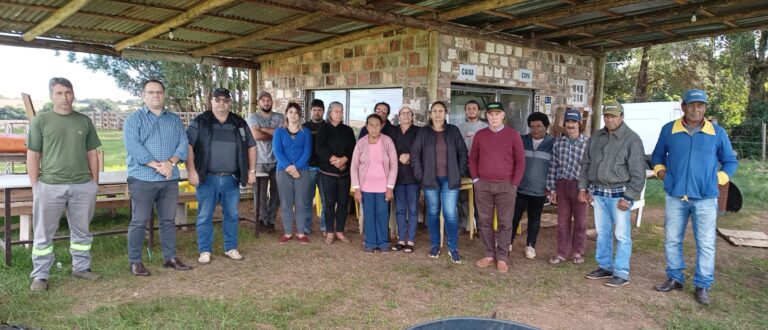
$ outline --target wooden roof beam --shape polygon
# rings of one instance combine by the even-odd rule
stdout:
[[[768,29],[768,23],[761,23],[763,24],[753,25],[746,27],[742,27],[734,29],[728,29],[720,31],[710,31],[686,35],[681,35],[677,37],[660,40],[647,41],[635,43],[625,43],[621,45],[602,48],[605,52],[631,48],[641,48],[646,46],[650,46],[669,43],[689,40],[705,38],[718,35],[726,35],[744,32],[750,32],[758,30]]]
[[[342,43],[336,43],[337,39],[346,42],[376,35],[402,27],[407,27],[430,31],[435,31],[452,35],[471,37],[482,35],[484,39],[498,42],[502,42],[529,47],[539,48],[590,56],[595,56],[595,52],[538,40],[522,39],[512,35],[494,32],[488,33],[477,28],[463,26],[423,17],[414,17],[387,12],[374,11],[366,8],[354,7],[325,0],[282,0],[286,2],[297,3],[308,8],[318,11],[329,11],[349,15],[366,16],[383,26],[351,34],[354,38],[346,36],[336,38],[320,44],[268,55],[258,56],[255,60],[262,62],[302,53],[314,51]],[[439,15],[456,15],[451,11],[447,11]],[[463,7],[459,9],[463,15],[467,14]]]
[[[732,28],[739,28],[740,26],[728,20],[724,20],[722,23]]]
[[[442,11],[429,7],[411,4],[400,2],[396,2],[392,4],[401,7],[403,7],[413,9],[430,12],[436,13],[440,13]]]
[[[591,12],[618,7],[635,3],[646,2],[646,0],[606,0],[582,4],[578,4],[572,7],[560,10],[555,10],[544,15],[536,15],[529,17],[521,18],[515,21],[506,22],[495,24],[490,28],[495,31],[500,31],[528,25],[540,22],[547,22],[571,16],[582,13]]]
[[[485,0],[469,5],[462,6],[455,9],[449,10],[442,13],[438,14],[437,20],[444,21],[450,21],[459,18],[473,15],[482,12],[502,8],[528,1],[526,0]]]
[[[738,20],[760,16],[768,15],[768,9],[761,9],[763,10],[749,11],[751,12],[733,14],[720,17],[707,17],[699,19],[694,23],[686,19],[685,21],[656,25],[651,27],[638,30],[634,29],[619,32],[597,35],[593,38],[582,39],[574,41],[573,43],[576,47],[586,45],[599,41],[601,39],[618,39],[631,36],[657,32],[664,30],[672,30],[695,26],[707,25],[715,23],[722,23],[725,21],[729,21]]]
[[[499,17],[511,20],[513,20],[517,19],[517,17],[497,10],[488,10],[483,12],[483,13],[490,15]]]
[[[74,14],[87,4],[90,0],[73,0],[54,12],[50,16],[22,35],[22,40],[29,42],[53,28],[69,17]]]
[[[703,8],[709,8],[724,5],[726,6],[750,2],[753,0],[717,0],[706,3],[706,7],[700,3],[686,5],[677,7],[654,11],[638,15],[630,16],[626,16],[622,19],[612,19],[608,21],[594,24],[587,24],[569,27],[553,32],[539,35],[538,38],[543,39],[557,38],[569,35],[577,35],[581,32],[593,33],[596,30],[616,28],[633,25],[639,25],[645,27],[650,27],[650,22],[657,20],[661,17],[666,16],[671,16],[683,13],[689,13],[695,10]]]
[[[155,37],[160,34],[166,33],[172,29],[184,24],[210,11],[222,6],[232,3],[235,0],[209,0],[201,3],[185,12],[150,29],[136,36],[119,42],[114,46],[115,50],[120,51],[132,46],[140,44]]]
[[[616,13],[612,11],[605,9],[598,11],[606,15],[614,18],[623,17],[624,15]]]
[[[560,27],[557,25],[546,23],[538,22],[540,23],[535,23],[534,25],[541,27],[542,27],[554,30]]]

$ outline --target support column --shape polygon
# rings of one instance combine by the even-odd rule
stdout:
[[[595,74],[593,102],[592,132],[594,132],[600,129],[602,121],[602,113],[604,90],[605,67],[606,63],[606,56],[604,53],[603,55],[595,58]]]
[[[254,69],[249,69],[249,94],[248,115],[255,112],[258,108],[258,98],[257,100],[258,92],[258,70]]]
[[[429,105],[433,102],[438,100],[438,85],[439,63],[439,32],[435,31],[429,31],[429,38],[428,61],[428,78],[427,76],[428,99],[426,112],[429,112]]]

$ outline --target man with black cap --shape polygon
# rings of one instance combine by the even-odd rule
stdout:
[[[586,244],[586,235],[588,203],[578,201],[578,181],[582,159],[588,138],[580,133],[581,123],[581,115],[578,110],[568,108],[565,113],[564,118],[565,133],[554,142],[551,161],[549,166],[546,185],[546,190],[550,192],[550,200],[557,205],[558,216],[557,229],[557,254],[549,259],[550,264],[559,264],[571,258],[574,264],[581,264],[585,261],[583,257]]]
[[[223,220],[222,228],[224,243],[224,255],[233,260],[243,260],[242,255],[237,251],[240,187],[255,182],[256,164],[256,143],[245,120],[237,114],[230,112],[231,104],[230,91],[224,88],[216,88],[211,97],[212,109],[199,115],[191,121],[187,130],[189,145],[186,164],[189,183],[195,187],[198,206],[196,229],[198,239],[199,263],[206,264],[210,262],[214,236],[213,225],[213,214],[217,204],[221,205]]]
[[[709,291],[714,280],[715,260],[718,185],[727,183],[734,174],[738,166],[738,162],[730,141],[724,129],[704,118],[707,105],[707,95],[703,90],[693,89],[686,92],[682,104],[684,116],[663,126],[652,156],[653,169],[657,177],[664,181],[664,189],[666,193],[665,214],[665,248],[667,281],[655,287],[656,291],[666,292],[683,289],[685,278],[683,272],[686,268],[683,253],[683,243],[689,216],[691,219],[696,246],[696,266],[693,280],[696,301],[707,306],[710,302]]]
[[[304,232],[306,234],[311,234],[312,218],[313,211],[311,213],[312,203],[314,199],[316,188],[320,189],[321,186],[317,175],[319,168],[318,157],[314,150],[314,143],[318,130],[325,122],[323,118],[325,110],[324,102],[319,99],[313,99],[310,104],[309,115],[310,119],[303,124],[304,127],[310,130],[312,137],[312,153],[310,157],[309,164],[310,187],[308,190],[308,196],[307,200],[310,201],[307,206],[307,217]],[[319,219],[320,223],[320,231],[322,231],[325,237],[326,228],[322,213]],[[320,192],[321,201],[323,195],[321,190]]]
[[[603,112],[604,128],[596,131],[588,142],[582,160],[578,186],[579,190],[578,198],[581,203],[594,202],[594,212],[595,226],[598,234],[595,257],[599,268],[587,275],[587,279],[609,279],[604,285],[611,287],[617,287],[629,284],[630,261],[632,249],[630,214],[632,203],[639,198],[645,183],[645,172],[646,166],[644,149],[640,137],[623,122],[624,112],[622,105],[617,102],[604,107]],[[615,258],[613,251],[614,235],[617,242]]]
[[[256,141],[257,159],[256,171],[262,173],[268,173],[268,180],[259,180],[259,184],[254,188],[264,192],[269,184],[269,189],[268,194],[261,193],[260,208],[259,213],[262,226],[264,226],[268,232],[273,233],[279,204],[279,198],[277,189],[276,174],[276,168],[277,162],[272,150],[272,142],[275,129],[284,125],[285,119],[285,115],[272,111],[273,102],[272,97],[268,92],[262,91],[257,98],[260,110],[250,115],[246,120]]]
[[[479,130],[474,138],[469,156],[469,168],[474,187],[479,216],[479,229],[484,248],[484,257],[477,261],[475,265],[482,268],[488,267],[495,262],[497,270],[502,273],[507,273],[509,269],[507,264],[508,248],[511,240],[512,224],[512,219],[515,207],[516,194],[524,173],[525,165],[525,156],[522,139],[518,131],[504,125],[505,114],[501,102],[492,102],[487,105],[486,116],[488,120],[489,127]],[[495,208],[497,213],[498,229],[493,228]]]

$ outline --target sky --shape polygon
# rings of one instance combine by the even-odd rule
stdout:
[[[68,63],[68,52],[60,52],[57,57],[54,50],[18,47],[0,46],[0,95],[7,98],[20,98],[22,92],[30,94],[34,100],[48,100],[48,81],[53,77],[64,77],[70,80],[73,85],[76,99],[103,98],[118,101],[137,98],[118,88],[113,79],[104,73],[92,71],[77,63]],[[83,56],[82,52],[78,53],[78,57]]]

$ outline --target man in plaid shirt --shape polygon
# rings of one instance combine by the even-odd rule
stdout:
[[[580,264],[584,262],[583,256],[586,243],[586,223],[588,204],[578,200],[578,179],[581,168],[581,162],[588,138],[580,133],[580,127],[581,115],[578,110],[568,109],[565,113],[565,125],[566,133],[555,141],[547,178],[547,189],[550,193],[550,200],[558,206],[557,245],[557,254],[548,261],[552,264],[559,264],[571,257],[575,264]]]

